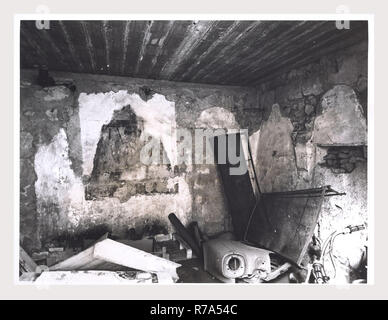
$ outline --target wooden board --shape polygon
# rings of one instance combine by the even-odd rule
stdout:
[[[306,251],[316,225],[323,197],[308,198],[304,197],[294,198],[271,194],[267,195],[263,194],[259,203],[253,215],[247,231],[246,241],[250,244],[270,250],[280,255],[289,261],[299,265]]]
[[[37,265],[32,259],[25,251],[22,247],[20,247],[19,256],[19,262],[20,272],[24,273],[27,272],[35,272],[37,267]]]
[[[104,239],[91,247],[64,261],[50,267],[50,270],[55,271],[91,270],[122,270],[128,268],[154,273],[164,273],[169,274],[172,278],[177,279],[176,268],[180,266],[180,264],[158,257],[146,252],[137,249],[110,239]]]
[[[214,150],[215,160],[222,180],[223,188],[228,204],[228,209],[231,216],[235,237],[236,235],[237,240],[242,240],[247,226],[249,217],[255,205],[256,200],[248,171],[242,175],[230,175],[230,168],[237,167],[239,166],[231,164],[228,156],[226,156],[226,163],[225,164],[219,163],[218,146],[221,142],[222,137],[226,139],[226,155],[228,154],[228,139],[235,138],[237,142],[237,154],[243,151],[240,134],[229,134],[221,136],[216,136],[214,139]],[[246,157],[244,154],[242,160],[246,166]]]
[[[149,272],[160,273],[158,272],[171,274],[172,278],[178,278],[176,272],[176,268],[180,267],[180,264],[155,256],[151,254],[114,241],[109,238],[98,243],[94,247],[94,257],[105,261],[135,269]]]
[[[19,278],[19,281],[22,282],[31,282],[35,281],[40,274],[35,272],[25,272],[27,273],[23,273]]]
[[[44,285],[51,284],[99,284],[128,284],[151,283],[153,282],[153,278],[152,274],[146,272],[130,271],[45,271],[33,282],[38,285],[40,284]]]

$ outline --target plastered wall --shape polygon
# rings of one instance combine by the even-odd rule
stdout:
[[[38,249],[51,242],[61,239],[99,236],[104,231],[109,231],[121,237],[126,237],[131,227],[141,234],[152,226],[157,231],[171,231],[172,227],[167,218],[169,213],[174,212],[185,225],[196,220],[204,233],[213,234],[229,229],[229,220],[221,183],[215,165],[176,163],[177,143],[174,133],[179,128],[193,130],[197,128],[249,128],[256,131],[260,124],[261,110],[257,109],[257,90],[248,88],[212,86],[92,75],[50,73],[60,85],[49,88],[41,88],[35,84],[36,72],[24,69],[21,78],[21,200],[20,204],[21,238],[23,246],[28,250]],[[161,142],[161,154],[171,161],[167,164],[144,165],[139,159],[145,136],[157,137]]]
[[[259,89],[260,105],[264,112],[261,128],[250,136],[255,156],[255,161],[262,189],[267,192],[294,190],[326,185],[330,185],[336,190],[347,195],[329,198],[324,201],[316,233],[324,240],[333,232],[349,225],[368,223],[367,200],[367,108],[372,106],[367,106],[367,42],[323,58],[315,62],[283,74],[269,82],[263,83]],[[367,232],[360,232],[347,236],[337,237],[334,250],[338,264],[336,273],[329,263],[327,268],[331,277],[336,276],[336,282],[346,282],[351,281],[363,253],[367,237]]]

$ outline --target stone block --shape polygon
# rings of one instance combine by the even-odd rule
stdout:
[[[310,95],[320,95],[323,91],[323,86],[322,84],[319,76],[314,76],[316,77],[310,77],[306,79],[304,79],[301,86],[303,95],[307,96]]]
[[[305,110],[304,110],[305,112],[308,116],[314,113],[315,112],[315,108],[314,106],[310,104],[306,104],[305,106]]]

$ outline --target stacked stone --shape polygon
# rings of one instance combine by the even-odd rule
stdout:
[[[101,199],[107,197],[116,197],[123,202],[127,201],[130,197],[138,195],[157,194],[175,194],[179,192],[179,186],[177,182],[171,187],[166,179],[159,179],[157,180],[145,180],[136,182],[132,181],[124,181],[111,183],[99,184],[97,185],[89,184],[86,189],[85,196],[86,200],[96,200]]]
[[[366,157],[364,153],[364,147],[352,147],[342,146],[340,147],[332,147],[328,148],[327,154],[324,158],[322,165],[327,167],[331,169],[333,173],[348,173],[352,172],[355,168],[357,162],[362,162],[366,161]]]
[[[311,137],[315,115],[316,115],[316,108],[318,99],[315,95],[311,95],[303,98],[294,100],[289,103],[284,107],[284,111],[286,115],[290,118],[294,128],[293,135],[292,139],[296,142],[304,142],[308,141]]]

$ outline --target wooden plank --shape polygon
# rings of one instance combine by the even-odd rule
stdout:
[[[161,272],[157,273],[157,275],[158,283],[169,284],[175,283],[174,282],[174,281],[170,274],[166,273]]]
[[[171,261],[155,256],[151,254],[114,241],[109,238],[98,243],[94,247],[94,257],[103,260],[120,265],[139,270],[156,273],[163,272],[170,274],[173,278],[177,279],[176,268],[180,267],[181,265]]]
[[[251,218],[246,234],[246,241],[250,244],[273,251],[293,263],[300,264],[306,251],[308,243],[311,241],[311,237],[316,225],[323,199],[323,190],[321,196],[313,198],[287,197],[274,194],[270,195],[262,194],[259,204],[256,208]]]
[[[240,40],[226,46],[227,52],[215,66],[210,69],[205,73],[201,71],[193,80],[197,82],[214,80],[218,80],[218,84],[224,79],[228,78],[229,75],[234,75],[234,73],[242,67],[241,64],[245,62],[245,58],[251,54],[252,54],[252,48],[254,48],[253,52],[257,52],[257,48],[262,48],[268,43],[268,39],[272,39],[285,30],[289,28],[284,22],[263,21],[247,34],[247,36],[243,35]]]
[[[229,134],[225,136],[226,152],[226,164],[219,163],[218,146],[220,142],[220,136],[215,137],[214,142],[214,149],[215,159],[221,177],[226,198],[227,199],[229,212],[232,218],[233,230],[238,241],[243,239],[250,215],[255,205],[256,201],[253,190],[248,171],[244,174],[240,175],[230,175],[230,168],[236,167],[240,164],[235,165],[230,163],[229,159],[228,144],[228,139],[230,139],[232,135],[235,135],[236,147],[239,146],[239,152],[243,152],[243,148],[241,143],[240,134]],[[246,157],[241,157],[242,161],[241,165],[246,165]]]
[[[182,237],[178,234],[174,234],[173,236],[175,240],[177,240],[179,242],[180,248],[179,248],[180,250],[185,249],[186,253],[186,259],[192,259],[193,257],[192,249],[191,248]]]
[[[35,272],[37,267],[37,265],[25,251],[22,247],[20,247],[19,256],[19,262],[20,270],[22,273],[29,272]]]
[[[25,272],[27,273],[23,273],[19,278],[19,281],[24,282],[32,282],[36,280],[40,274],[35,272]]]
[[[148,21],[143,21],[138,20],[134,21],[130,21],[130,23],[126,25],[123,42],[124,53],[122,62],[121,71],[122,75],[131,76],[136,76],[136,64],[140,59],[141,53],[141,49],[144,37],[144,33],[146,32]]]
[[[110,239],[103,239],[91,247],[66,260],[59,263],[51,267],[50,270],[55,271],[89,270],[99,270],[103,269],[108,270],[124,270],[127,268],[135,269],[155,273],[168,273],[172,278],[177,279],[176,268],[181,265],[159,257],[158,257],[146,252],[118,242]]]
[[[48,271],[43,273],[35,280],[35,284],[105,284],[127,284],[152,283],[153,278],[152,274],[144,272],[134,271]]]
[[[192,23],[191,21],[173,21],[173,25],[170,32],[163,42],[163,45],[160,52],[150,73],[148,78],[155,79],[161,79],[160,75],[161,71],[175,52],[176,48],[180,46],[185,37],[185,34],[188,28]]]
[[[214,21],[209,29],[203,36],[200,40],[187,54],[181,61],[181,62],[176,68],[171,76],[175,81],[183,81],[183,75],[187,70],[193,66],[198,62],[200,62],[202,54],[208,51],[211,46],[217,41],[228,28],[234,24],[234,21]],[[194,34],[190,35],[194,37]]]
[[[175,48],[175,52],[171,56],[171,57],[163,67],[161,71],[159,76],[164,79],[172,80],[174,75],[183,62],[190,58],[192,53],[201,43],[207,36],[216,22],[212,21],[206,21],[202,20],[194,23],[194,20],[187,30],[184,39],[181,41],[179,46]]]
[[[116,241],[121,243],[132,247],[143,251],[151,253],[153,252],[154,244],[154,239],[147,239],[135,240],[117,239]]]
[[[264,281],[268,282],[273,280],[277,278],[286,272],[291,268],[291,264],[287,262],[278,267],[270,273],[267,276],[264,280]]]
[[[92,262],[93,262],[94,258],[93,256],[94,246],[91,247],[55,265],[50,267],[50,270],[79,270],[84,266]]]

